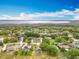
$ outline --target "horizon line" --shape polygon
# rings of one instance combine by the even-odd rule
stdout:
[[[1,21],[79,21],[77,20],[0,20]]]

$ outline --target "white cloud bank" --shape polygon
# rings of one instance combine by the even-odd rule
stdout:
[[[73,11],[63,9],[63,10],[55,12],[49,12],[37,13],[29,14],[23,13],[19,13],[21,14],[16,16],[2,15],[0,16],[0,20],[79,20],[79,9],[78,8]]]

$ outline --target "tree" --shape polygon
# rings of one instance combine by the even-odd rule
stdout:
[[[66,39],[63,37],[60,36],[56,38],[55,41],[58,42],[66,42]]]
[[[17,55],[24,56],[31,56],[33,51],[29,50],[31,51],[26,51],[22,49],[20,49],[17,53]]]
[[[28,37],[40,37],[40,34],[36,32],[27,32],[24,34]]]
[[[9,41],[10,43],[17,42],[18,42],[18,39],[14,38],[16,39],[10,39]]]
[[[9,43],[9,39],[7,37],[5,40],[4,38],[4,43]]]
[[[54,39],[59,35],[53,34],[52,34],[51,37],[53,39]]]
[[[42,42],[41,47],[41,48],[43,51],[47,51],[47,46],[49,45],[45,42]]]
[[[74,38],[79,39],[79,33],[73,33]]]
[[[53,40],[50,40],[50,45],[55,45],[56,44],[55,40],[51,39]]]
[[[16,39],[10,39],[6,38],[5,40],[4,38],[4,43],[8,43],[17,42],[19,41]]]
[[[78,55],[79,57],[79,49],[75,48],[74,48],[70,49],[70,50],[66,52],[66,57],[68,57],[70,59],[75,59]]]
[[[29,44],[31,43],[31,40],[30,39],[26,39],[25,42]]]
[[[49,45],[47,48],[48,50],[47,51],[48,55],[53,56],[58,56],[59,51],[57,47],[53,45]]]
[[[50,44],[50,42],[46,37],[45,39],[44,37],[43,42],[47,42],[45,43]]]

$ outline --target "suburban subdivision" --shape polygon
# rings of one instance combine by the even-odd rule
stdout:
[[[75,26],[62,26],[58,25],[60,26],[50,24],[46,24],[38,25],[40,24],[36,25],[31,24],[29,25],[16,25],[12,26],[8,25],[9,26],[5,25],[7,26],[2,25],[4,26],[0,26],[0,59],[79,59],[79,27]]]

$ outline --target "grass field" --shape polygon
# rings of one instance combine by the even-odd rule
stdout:
[[[44,53],[41,55],[35,54],[35,53],[31,56],[17,56],[13,55],[12,51],[11,53],[6,53],[4,52],[0,54],[0,59],[49,59],[49,56],[45,53]],[[50,59],[57,59],[57,57],[50,57]]]

